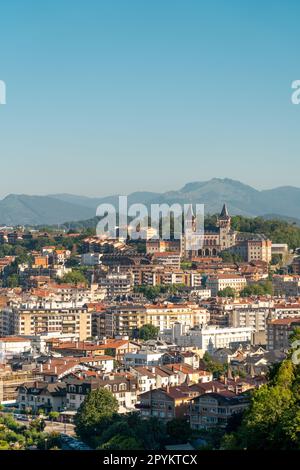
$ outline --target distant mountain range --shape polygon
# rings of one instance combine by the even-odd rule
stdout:
[[[208,181],[187,183],[182,189],[162,193],[144,192],[135,192],[128,195],[128,204],[139,203],[144,203],[148,205],[152,203],[182,203],[205,203],[205,212],[211,214],[219,212],[224,202],[228,205],[229,212],[233,215],[242,215],[250,217],[261,216],[268,218],[278,218],[300,224],[300,188],[289,186],[280,187],[268,190],[259,191],[238,181],[226,178],[224,179],[214,178]],[[95,198],[66,194],[56,194],[44,196],[34,196],[10,194],[0,201],[0,225],[25,225],[60,224],[70,221],[86,220],[95,216],[97,206],[102,203],[118,204],[118,195]]]

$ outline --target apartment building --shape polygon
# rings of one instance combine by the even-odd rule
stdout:
[[[118,296],[125,296],[129,294],[132,290],[133,284],[133,277],[131,273],[109,272],[111,273],[104,273],[98,277],[98,281],[99,287],[106,290],[106,295],[110,298],[114,298]]]
[[[300,303],[298,302],[291,303],[289,302],[282,302],[278,303],[275,303],[271,309],[270,310],[270,318],[274,320],[276,319],[285,318],[295,318],[300,317]]]
[[[267,339],[266,336],[266,329],[267,321],[269,314],[269,309],[250,309],[235,309],[228,312],[228,322],[230,327],[236,327],[240,328],[247,327],[253,327],[253,344],[266,344]]]
[[[300,318],[280,318],[282,319],[273,320],[267,323],[267,346],[269,350],[289,350],[291,347],[290,336],[293,331],[295,327],[300,327]]]
[[[44,410],[48,412],[53,411],[60,412],[65,408],[66,402],[66,385],[62,382],[50,383],[43,381],[33,381],[19,386],[17,389],[18,393],[17,401],[19,409],[22,410],[30,409],[36,413],[40,409]]]
[[[94,326],[93,335],[101,338],[105,337],[112,338],[118,335],[122,336],[127,335],[131,332],[138,329],[146,323],[146,314],[144,306],[137,304],[124,304],[126,303],[106,307],[102,312],[93,312],[93,324]]]
[[[151,255],[156,253],[173,252],[181,253],[182,251],[182,241],[181,239],[175,240],[150,240],[152,239],[146,241],[146,253]]]
[[[226,288],[232,288],[238,294],[247,284],[246,278],[237,275],[229,274],[223,274],[221,275],[209,276],[206,282],[206,288],[211,290],[212,296],[217,296],[218,292],[223,290]]]
[[[211,325],[204,325],[201,327],[197,327],[180,336],[176,336],[176,345],[183,347],[192,347],[200,349],[204,352],[207,351],[211,353],[220,348],[228,348],[251,344],[254,331],[253,327],[228,328],[230,327],[221,328]]]
[[[90,252],[97,253],[113,253],[123,251],[126,247],[125,243],[121,241],[114,239],[103,239],[96,237],[87,237],[83,242],[83,252],[86,253]]]
[[[137,406],[140,412],[141,416],[146,417],[144,418],[156,417],[166,422],[176,418],[185,418],[188,412],[190,401],[201,392],[194,391],[186,385],[184,384],[180,386],[162,388],[151,390],[140,395],[140,402]]]
[[[253,239],[247,240],[247,261],[249,262],[253,261],[258,260],[264,261],[268,263],[271,261],[272,257],[272,242],[264,237],[262,236],[261,235],[260,239]]]
[[[298,275],[274,275],[272,280],[274,289],[274,294],[278,296],[295,296],[295,297],[300,295],[300,276]]]
[[[162,332],[166,329],[170,329],[176,322],[180,322],[184,325],[191,327],[202,324],[207,317],[207,313],[206,309],[200,307],[196,304],[192,303],[180,304],[160,304],[152,305],[148,304],[144,305],[120,305],[109,307],[103,312],[97,312],[98,321],[97,323],[98,327],[97,336],[101,337],[104,336],[112,337],[116,335],[129,335],[132,331],[137,330],[146,324],[151,324],[158,328]]]
[[[122,413],[134,410],[137,402],[137,395],[138,387],[136,378],[129,378],[124,375],[111,375],[103,376],[102,378],[88,377],[84,379],[71,378],[66,378],[65,382],[67,387],[66,402],[67,409],[72,410],[77,410],[89,392],[100,388],[104,388],[112,392],[119,404],[119,413]]]
[[[154,253],[152,256],[152,261],[157,264],[176,268],[180,268],[181,257],[180,253],[172,252],[165,252],[161,253]]]
[[[140,366],[155,366],[161,363],[161,358],[163,354],[162,352],[152,351],[153,350],[140,349],[139,351],[133,352],[129,352],[124,355],[124,360],[125,366],[133,366],[131,367]]]
[[[249,397],[242,395],[237,395],[229,391],[223,391],[219,393],[206,393],[191,400],[190,406],[188,414],[189,414],[190,427],[195,430],[202,429],[209,429],[217,427],[224,428],[227,426],[228,422],[232,415],[244,411],[249,406],[250,402]]]
[[[168,367],[158,366],[147,367],[145,366],[135,366],[132,368],[130,368],[130,372],[137,378],[138,382],[138,388],[139,394],[158,388],[164,388],[176,386],[180,385],[180,377],[178,372],[167,368]]]
[[[182,284],[188,287],[192,287],[197,288],[201,287],[202,283],[202,276],[199,272],[194,270],[190,270],[186,271],[172,266],[154,265],[150,265],[146,266],[142,266],[134,267],[130,268],[131,273],[132,271],[135,286],[144,285],[154,286],[159,285],[169,285]]]
[[[200,308],[197,304],[190,302],[191,303],[169,304],[145,305],[146,318],[146,322],[159,328],[159,331],[163,332],[164,330],[172,328],[174,324],[178,322],[190,328],[200,325],[207,319],[207,312],[205,308]]]
[[[2,329],[1,334],[6,335],[38,335],[48,333],[52,333],[68,335],[75,339],[84,340],[90,338],[92,334],[91,327],[91,314],[85,306],[78,307],[74,305],[70,306],[69,303],[57,303],[54,305],[50,303],[34,303],[22,303],[12,305],[3,309],[1,313],[2,320],[1,325]]]

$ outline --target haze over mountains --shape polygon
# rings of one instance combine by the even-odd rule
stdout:
[[[300,188],[289,186],[285,186],[272,189],[259,191],[238,181],[226,178],[224,179],[214,178],[208,181],[187,183],[182,189],[162,193],[144,192],[135,192],[128,195],[128,204],[139,203],[149,204],[154,203],[205,203],[205,212],[211,214],[219,212],[223,203],[227,203],[230,213],[252,217],[257,216],[288,218],[295,219],[300,219]],[[110,203],[118,207],[118,195],[95,198],[65,194],[56,194],[44,196],[34,196],[10,194],[0,201],[0,225],[27,225],[60,224],[65,222],[89,219],[95,216],[97,206],[102,203]]]

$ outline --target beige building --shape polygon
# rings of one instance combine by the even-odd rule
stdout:
[[[51,304],[42,304],[31,305],[22,304],[4,308],[1,313],[2,321],[2,325],[4,325],[6,330],[1,332],[4,335],[38,335],[48,333],[54,333],[58,335],[62,334],[67,335],[75,339],[84,340],[91,337],[91,313],[87,311],[86,307],[67,306],[61,305],[60,309],[56,306],[51,308]]]
[[[211,290],[212,296],[217,296],[218,292],[223,290],[229,287],[233,289],[238,294],[247,284],[246,278],[240,276],[229,274],[223,274],[221,275],[217,275],[208,277],[206,284],[206,288]]]
[[[249,327],[253,327],[253,344],[266,344],[266,329],[267,319],[269,314],[268,309],[249,308],[247,309],[235,309],[228,312],[228,317],[229,326],[238,328]]]
[[[0,404],[4,404],[13,403],[17,399],[18,393],[17,388],[27,382],[35,379],[40,378],[39,374],[34,371],[30,370],[23,370],[13,371],[9,365],[0,365]]]
[[[184,325],[190,328],[202,324],[208,315],[206,309],[200,307],[196,304],[192,303],[185,304],[178,304],[138,305],[120,305],[109,308],[106,311],[94,313],[98,318],[97,325],[98,327],[97,336],[105,336],[112,337],[116,335],[129,335],[132,331],[137,330],[147,323],[158,327],[160,332],[172,328],[174,324],[179,322]]]
[[[265,261],[269,263],[271,261],[272,255],[272,242],[267,239],[261,238],[257,240],[247,240],[247,260],[248,262],[253,261]]]

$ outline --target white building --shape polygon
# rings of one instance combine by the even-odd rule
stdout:
[[[126,366],[133,366],[131,367],[140,366],[155,366],[159,364],[160,364],[160,360],[163,354],[163,352],[156,352],[149,350],[141,350],[135,353],[126,353],[124,356],[124,362]]]
[[[236,346],[240,344],[251,344],[254,331],[254,327],[241,327],[237,328],[233,327],[219,328],[213,325],[208,325],[201,328],[190,329],[188,333],[176,338],[176,344],[182,347],[192,347],[200,349],[204,352],[212,352],[220,348],[228,348]]]
[[[212,297],[211,289],[197,288],[198,289],[194,289],[191,291],[191,295],[197,297],[202,300],[204,299],[208,299]]]
[[[0,358],[4,358],[4,357],[17,355],[21,354],[25,352],[31,352],[31,340],[29,339],[24,338],[16,336],[7,336],[9,337],[0,338]]]

